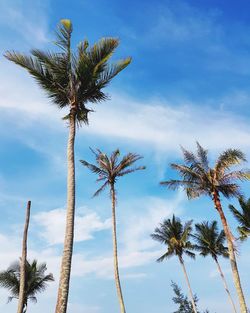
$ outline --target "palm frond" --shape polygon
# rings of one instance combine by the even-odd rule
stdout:
[[[235,165],[237,165],[241,163],[241,162],[245,162],[246,160],[245,156],[243,152],[237,149],[228,149],[222,153],[219,157],[215,165],[215,168],[216,172],[221,173],[223,173],[231,167]]]
[[[71,33],[72,35],[73,27],[71,21],[67,19],[62,19],[58,25],[58,28],[56,33],[57,39],[58,40],[54,43],[57,45],[66,52],[69,52],[71,43],[70,44],[71,38]]]
[[[42,63],[38,59],[34,57],[30,57],[20,53],[7,51],[4,56],[9,60],[22,67],[28,71],[31,75],[38,83],[44,90],[51,99],[61,108],[65,107],[68,103],[68,99],[67,94],[61,85],[59,85],[54,79],[53,75],[48,68],[44,67]]]
[[[90,171],[103,177],[106,177],[106,172],[104,170],[93,164],[89,163],[88,162],[84,160],[80,160],[80,161],[82,164],[83,165],[89,169],[90,169]]]
[[[208,150],[206,150],[198,143],[200,142],[196,142],[197,146],[197,155],[199,159],[199,161],[206,172],[207,171],[209,170],[208,152]]]

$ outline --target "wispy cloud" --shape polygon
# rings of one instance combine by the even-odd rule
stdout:
[[[66,209],[56,209],[46,212],[40,212],[36,214],[33,218],[37,226],[42,227],[41,236],[51,245],[56,244],[60,244],[64,242],[64,234],[66,222]],[[108,229],[111,227],[111,223],[110,219],[106,219],[102,221],[99,215],[95,212],[91,212],[87,213],[78,213],[75,218],[75,242],[78,242],[93,239],[94,233],[100,231]]]
[[[25,41],[31,44],[35,44],[44,43],[48,41],[47,28],[48,23],[46,10],[48,9],[48,4],[47,0],[43,1],[38,0],[22,2],[13,0],[11,1],[1,1],[0,5],[0,9],[1,15],[0,24],[8,29],[13,30],[17,36],[21,36]]]

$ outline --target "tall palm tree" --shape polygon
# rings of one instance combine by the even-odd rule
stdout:
[[[60,278],[56,310],[57,313],[66,313],[68,299],[69,285],[73,247],[74,227],[75,205],[75,173],[74,150],[76,125],[88,124],[88,115],[91,110],[85,106],[89,102],[96,103],[109,98],[102,90],[111,80],[131,62],[131,58],[127,58],[112,64],[108,63],[110,58],[119,44],[119,40],[115,38],[104,38],[99,41],[90,48],[87,39],[79,43],[77,51],[73,51],[71,47],[71,35],[73,30],[71,21],[65,19],[60,22],[58,27],[56,45],[60,48],[60,52],[46,52],[35,49],[31,51],[31,56],[27,56],[16,52],[8,52],[5,54],[6,58],[27,70],[45,91],[50,99],[61,109],[67,107],[69,112],[64,118],[69,122],[69,132],[67,153],[68,165],[67,194],[67,211],[65,236]]]
[[[26,217],[25,221],[23,237],[22,250],[22,254],[20,268],[20,282],[19,295],[18,308],[17,313],[22,313],[24,309],[25,303],[25,287],[26,281],[25,283],[26,276],[26,272],[27,252],[27,244],[28,232],[30,216],[31,201],[28,201],[26,211]]]
[[[195,248],[199,251],[201,256],[205,257],[207,256],[211,256],[215,262],[217,266],[218,270],[223,282],[225,289],[227,293],[234,312],[237,313],[236,308],[228,287],[225,277],[223,273],[220,265],[218,261],[218,257],[221,256],[227,258],[229,257],[228,252],[228,248],[224,246],[225,240],[225,232],[222,230],[219,232],[217,224],[217,221],[213,221],[209,223],[209,222],[205,221],[205,222],[195,224],[196,233],[193,236],[196,242]]]
[[[186,269],[184,262],[183,255],[186,255],[192,258],[195,258],[195,254],[193,253],[194,247],[189,239],[190,239],[192,230],[192,221],[189,221],[183,225],[180,219],[175,217],[175,215],[173,215],[172,219],[167,219],[162,222],[159,228],[157,227],[151,237],[155,240],[166,245],[167,247],[167,252],[162,255],[162,256],[156,260],[160,262],[173,256],[177,256],[182,267],[188,288],[191,302],[192,302],[193,312],[197,313],[197,309],[196,306],[195,301]]]
[[[25,282],[24,305],[22,313],[25,313],[27,310],[28,302],[29,300],[36,303],[37,301],[36,294],[43,292],[46,288],[49,282],[54,281],[53,274],[44,274],[47,270],[46,263],[37,264],[37,260],[33,260],[31,264],[26,260]],[[12,299],[19,299],[20,281],[20,262],[16,261],[5,271],[0,272],[0,287],[4,287],[10,291],[11,295],[8,299],[8,302],[12,301]]]
[[[161,184],[175,190],[179,187],[183,187],[189,199],[196,198],[205,195],[209,196],[213,201],[215,208],[218,212],[222,222],[223,227],[227,240],[229,256],[234,282],[240,303],[241,313],[247,313],[247,308],[240,280],[235,254],[234,243],[233,244],[234,239],[228,224],[222,207],[220,198],[221,194],[227,198],[241,196],[240,187],[236,182],[239,181],[249,180],[250,176],[249,170],[241,170],[231,169],[235,166],[246,160],[244,155],[240,150],[234,149],[228,149],[221,154],[219,156],[213,168],[209,166],[208,155],[208,151],[203,148],[197,142],[197,154],[193,153],[183,148],[182,149],[184,157],[184,164],[171,164],[171,167],[179,173],[182,179],[177,179],[161,182]]]
[[[229,205],[229,208],[240,225],[238,228],[237,228],[240,235],[240,239],[244,240],[247,239],[248,236],[250,236],[250,198],[247,200],[246,200],[242,197],[240,197],[239,200],[239,204],[241,208],[241,212],[232,205]]]
[[[92,151],[95,155],[96,161],[96,165],[86,162],[88,161],[81,160],[80,162],[94,173],[98,175],[97,182],[102,182],[101,186],[94,194],[94,196],[98,196],[106,187],[109,187],[112,204],[112,222],[113,244],[114,268],[115,280],[116,284],[117,292],[120,308],[121,313],[125,313],[126,312],[123,298],[119,275],[117,243],[116,218],[116,206],[117,200],[115,186],[118,179],[123,176],[136,171],[145,169],[145,166],[133,167],[134,163],[142,158],[142,157],[136,154],[130,153],[124,156],[119,160],[120,153],[118,149],[109,156],[98,149],[96,153],[93,149]]]

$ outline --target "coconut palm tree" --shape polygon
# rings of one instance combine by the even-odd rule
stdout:
[[[33,260],[31,264],[26,260],[25,283],[24,305],[22,313],[25,313],[27,310],[28,302],[29,300],[36,303],[37,301],[36,294],[43,292],[46,288],[49,282],[54,281],[53,274],[44,274],[47,270],[46,263],[37,264],[37,260]],[[0,287],[3,287],[9,290],[11,295],[8,299],[8,303],[14,299],[19,299],[20,279],[20,262],[16,261],[5,271],[0,272]]]
[[[27,252],[27,244],[28,232],[30,217],[31,201],[27,201],[26,215],[24,229],[23,235],[22,250],[22,255],[20,265],[20,282],[19,295],[18,308],[17,313],[22,313],[24,309],[25,303],[25,286],[26,272]]]
[[[68,113],[64,118],[69,123],[69,132],[67,153],[68,163],[67,196],[67,210],[65,235],[58,294],[56,310],[57,313],[66,313],[68,299],[69,285],[73,247],[74,227],[75,205],[75,171],[74,152],[76,125],[88,124],[88,115],[91,110],[86,106],[88,102],[96,103],[109,98],[102,90],[111,80],[131,62],[131,58],[124,59],[113,64],[108,63],[110,58],[119,44],[119,40],[115,38],[104,38],[99,41],[90,48],[87,39],[79,43],[77,51],[73,51],[71,46],[72,24],[70,20],[63,19],[59,24],[57,33],[56,46],[60,48],[60,52],[46,52],[38,50],[32,50],[30,56],[25,55],[14,51],[5,53],[6,58],[27,70],[33,76],[40,86],[44,89],[48,96],[59,109],[68,108]]]
[[[242,197],[240,197],[239,200],[239,204],[241,208],[241,212],[234,207],[233,205],[229,205],[229,208],[240,225],[240,226],[237,227],[237,229],[240,235],[240,239],[243,240],[247,239],[248,236],[250,236],[250,198],[247,200],[246,200]]]
[[[221,195],[227,198],[234,197],[238,197],[241,195],[240,186],[236,183],[239,181],[249,180],[250,176],[249,170],[238,170],[234,169],[235,166],[246,160],[244,155],[240,150],[234,149],[228,149],[221,154],[219,156],[215,163],[214,167],[210,167],[208,159],[208,151],[201,147],[199,143],[197,143],[197,154],[193,153],[183,148],[182,149],[184,157],[184,164],[171,164],[171,167],[179,173],[182,179],[174,179],[161,182],[162,185],[174,190],[180,187],[183,187],[189,199],[196,198],[205,195],[209,196],[212,200],[216,209],[219,214],[227,240],[230,261],[234,282],[240,303],[241,313],[247,313],[247,309],[236,261],[234,245],[234,238],[231,232],[224,213],[221,203]]]
[[[123,176],[136,171],[145,169],[145,166],[133,166],[135,162],[141,159],[142,157],[136,154],[130,153],[124,156],[119,160],[120,153],[118,149],[109,156],[98,149],[97,151],[92,150],[95,156],[96,161],[96,165],[83,160],[79,161],[92,172],[98,175],[97,182],[102,182],[101,186],[94,194],[94,196],[98,196],[106,187],[109,187],[110,195],[112,203],[112,222],[113,244],[114,268],[115,280],[116,284],[117,292],[120,308],[121,313],[125,313],[126,312],[123,298],[119,275],[117,244],[116,217],[116,206],[117,200],[115,186],[119,178]]]
[[[217,221],[213,221],[209,223],[209,222],[205,221],[205,222],[195,224],[196,233],[193,236],[196,242],[195,248],[199,251],[201,256],[205,257],[207,256],[211,256],[215,262],[218,270],[223,282],[224,286],[229,298],[230,303],[232,306],[233,312],[237,313],[236,308],[228,287],[226,280],[219,263],[218,258],[220,256],[227,258],[229,257],[228,252],[228,248],[224,245],[225,241],[225,232],[222,230],[219,232],[217,224]]]
[[[190,239],[192,230],[192,221],[189,221],[183,225],[180,219],[175,217],[175,215],[173,215],[172,219],[167,219],[162,222],[159,227],[157,227],[151,237],[155,240],[166,245],[167,247],[167,251],[161,257],[157,259],[157,262],[160,262],[173,256],[177,256],[182,267],[188,288],[191,302],[192,302],[193,312],[197,313],[196,303],[191,287],[184,262],[183,255],[186,255],[194,259],[195,257],[195,253],[193,253],[194,247],[189,239]]]

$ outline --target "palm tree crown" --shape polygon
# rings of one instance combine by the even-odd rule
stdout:
[[[225,234],[223,230],[220,231],[218,230],[217,221],[213,221],[209,223],[210,222],[204,221],[206,222],[198,223],[195,226],[196,232],[193,236],[195,239],[196,243],[195,248],[199,251],[201,256],[205,257],[209,255],[211,255],[216,260],[218,256],[222,256],[228,258],[228,248],[224,245],[225,243],[225,238],[226,240]]]
[[[90,47],[87,40],[80,42],[77,51],[71,51],[71,36],[73,29],[71,20],[63,19],[58,26],[56,45],[62,50],[59,52],[45,52],[37,49],[31,50],[31,56],[27,56],[23,54],[13,51],[9,51],[5,53],[5,57],[11,61],[24,68],[30,73],[53,101],[60,109],[68,106],[75,112],[78,123],[87,123],[90,109],[86,108],[86,102],[97,102],[107,99],[107,95],[101,91],[111,80],[115,76],[128,65],[132,61],[130,57],[112,64],[107,63],[119,44],[118,38],[104,38]],[[69,118],[69,114],[65,118]]]
[[[42,292],[46,289],[48,282],[54,281],[52,273],[45,275],[47,268],[46,263],[42,263],[38,264],[36,259],[31,262],[33,263],[26,262],[26,270],[25,301],[25,308],[24,312],[26,312],[26,308],[27,306],[28,300],[35,302],[37,302],[36,294]],[[18,299],[19,294],[20,278],[20,262],[16,261],[5,271],[0,272],[0,286],[5,288],[10,291],[11,295],[8,299],[9,302],[14,298]]]
[[[108,186],[114,186],[118,178],[130,173],[132,173],[136,171],[145,169],[145,166],[141,166],[133,167],[134,163],[142,158],[140,155],[132,153],[128,153],[119,160],[120,153],[119,149],[116,150],[109,156],[98,149],[95,151],[91,149],[95,156],[96,160],[96,165],[95,165],[83,160],[80,160],[81,163],[88,168],[94,173],[99,176],[96,182],[103,182],[102,186],[95,192],[94,196],[97,196],[101,192]]]
[[[194,247],[189,239],[190,239],[192,230],[192,221],[189,221],[183,225],[180,219],[175,217],[175,215],[173,215],[172,219],[166,219],[161,223],[159,228],[157,227],[151,237],[155,240],[167,245],[167,252],[160,257],[157,261],[160,262],[174,255],[178,256],[182,259],[184,253],[191,258],[195,258],[195,254],[193,253]]]
[[[250,170],[230,170],[233,166],[237,165],[246,160],[244,155],[240,150],[234,149],[228,149],[219,156],[213,168],[209,167],[208,155],[208,151],[201,147],[197,141],[197,153],[195,154],[183,148],[182,148],[184,159],[184,164],[171,164],[172,168],[178,171],[182,178],[181,180],[172,180],[161,182],[161,184],[168,187],[168,188],[175,189],[181,186],[185,188],[188,198],[195,198],[204,195],[208,195],[211,197],[214,192],[221,193],[227,198],[236,196],[238,198],[241,194],[239,185],[235,182],[238,180],[242,181],[250,178]]]
[[[238,228],[237,228],[240,235],[240,239],[244,240],[245,239],[249,236],[250,236],[250,198],[247,200],[246,200],[242,197],[240,197],[239,200],[239,204],[241,208],[241,212],[234,207],[233,205],[229,205],[229,208],[240,225]]]

